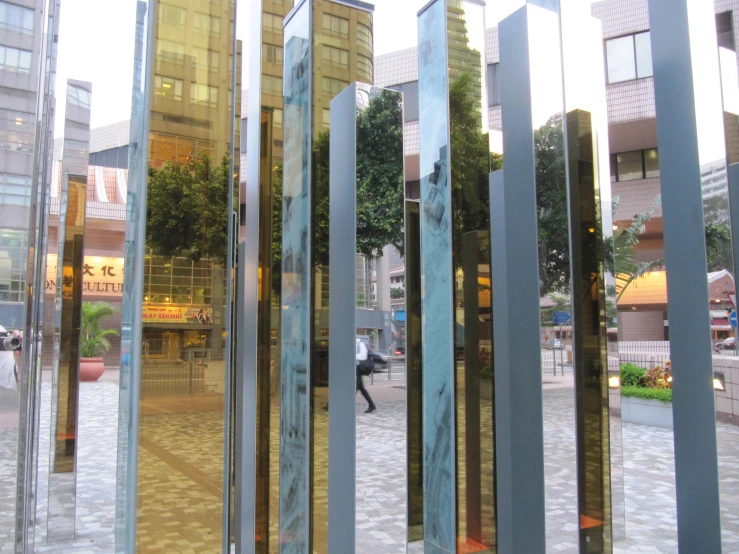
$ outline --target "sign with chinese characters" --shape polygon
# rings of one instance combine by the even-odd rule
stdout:
[[[143,308],[143,316],[142,321],[145,323],[181,323],[198,325],[213,324],[213,317],[210,308],[186,306],[154,306],[145,304]]]
[[[121,296],[123,287],[124,259],[112,257],[85,256],[83,268],[83,296],[87,297],[94,296]],[[57,254],[47,254],[46,294],[53,294],[56,288],[57,272]],[[71,276],[65,276],[62,280],[71,279]]]

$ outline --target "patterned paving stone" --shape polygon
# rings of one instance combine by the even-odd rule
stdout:
[[[75,553],[114,552],[117,384],[112,382],[84,383],[81,387],[77,517],[77,535],[75,541],[50,545],[45,541],[46,487],[48,471],[49,416],[45,411],[41,420],[36,552]],[[372,414],[364,414],[365,405],[358,395],[357,549],[357,553],[405,553],[405,412],[403,383],[378,380],[369,389],[380,409]],[[623,430],[627,538],[616,542],[616,553],[639,552],[677,553],[673,449],[671,431],[624,423]],[[570,375],[556,378],[544,376],[544,419],[547,528],[547,552],[577,553],[577,529],[574,451],[574,402]],[[722,502],[723,552],[739,552],[739,435],[739,427],[718,424],[718,439]],[[182,511],[218,505],[212,486],[220,479],[220,468],[209,468],[215,480],[204,480],[202,490],[194,490],[180,482],[154,447],[143,454],[145,463],[140,476],[158,494],[180,494]],[[13,552],[9,535],[14,515],[16,428],[6,422],[0,428],[0,554]],[[185,530],[175,525],[166,541],[151,546],[151,552],[208,552],[210,524],[206,521]],[[152,439],[166,441],[175,454],[192,456],[215,445],[181,439],[189,423],[186,416],[168,423],[158,420]],[[43,406],[48,407],[50,388],[44,383]],[[422,552],[420,545],[412,545],[408,552]],[[157,514],[177,521],[177,515]]]

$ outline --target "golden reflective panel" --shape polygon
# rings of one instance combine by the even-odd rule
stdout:
[[[489,218],[489,173],[502,167],[502,155],[490,152],[487,116],[487,94],[485,78],[484,7],[476,2],[449,0],[447,4],[447,32],[452,192],[452,245],[454,280],[454,347],[456,394],[457,517],[457,543],[461,552],[496,552],[494,421],[494,385]]]
[[[407,428],[406,434],[407,532],[408,544],[423,540],[423,427],[422,394],[423,375],[422,370],[422,342],[420,231],[420,216],[418,200],[408,199],[405,205],[405,230],[404,245],[405,249],[406,309],[406,369],[407,377],[406,386],[407,394],[406,398]]]
[[[256,454],[255,553],[266,554],[278,551],[279,497],[280,370],[280,343],[279,339],[281,294],[283,121],[283,20],[293,7],[292,0],[275,1],[262,0],[260,120],[259,175],[259,268],[257,334],[257,385]]]
[[[217,0],[175,0],[155,3],[151,72],[147,76],[151,90],[149,157],[142,316],[136,548],[138,552],[176,551],[184,544],[198,552],[221,552],[223,547],[223,518],[231,488],[224,490],[225,415],[230,402],[225,398],[232,341],[226,334],[230,310],[228,266],[233,256],[228,250],[228,231],[233,212],[234,185],[239,173],[239,155],[240,94],[232,95],[241,89],[241,53],[234,40],[234,2]],[[234,56],[237,74],[233,75]]]
[[[85,216],[87,189],[87,176],[65,174],[67,182],[62,185],[60,208],[59,248],[62,262],[57,264],[57,305],[55,333],[58,341],[54,363],[51,414],[52,432],[49,463],[47,541],[51,542],[74,538],[75,528],[76,476],[80,374],[80,347],[82,316]]]
[[[570,230],[572,238],[572,314],[574,319],[573,348],[576,397],[578,493],[580,528],[580,551],[590,553],[612,552],[613,547],[610,478],[608,363],[606,313],[605,249],[601,210],[599,183],[597,177],[597,163],[594,157],[594,133],[591,113],[583,110],[573,110],[566,115],[569,173]]]

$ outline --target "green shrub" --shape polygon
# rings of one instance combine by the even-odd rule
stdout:
[[[646,374],[646,368],[641,367],[629,362],[620,364],[620,382],[622,387],[633,387],[640,386]]]
[[[621,395],[624,397],[631,397],[645,399],[659,400],[666,403],[672,403],[672,389],[668,389],[662,388],[663,389],[648,388],[633,386],[621,386]]]

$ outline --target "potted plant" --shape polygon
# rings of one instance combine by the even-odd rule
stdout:
[[[105,369],[103,358],[99,355],[110,350],[110,343],[106,336],[119,334],[115,329],[101,329],[101,320],[105,317],[113,315],[115,311],[107,302],[84,302],[82,306],[80,337],[80,381],[97,381],[102,375]]]

